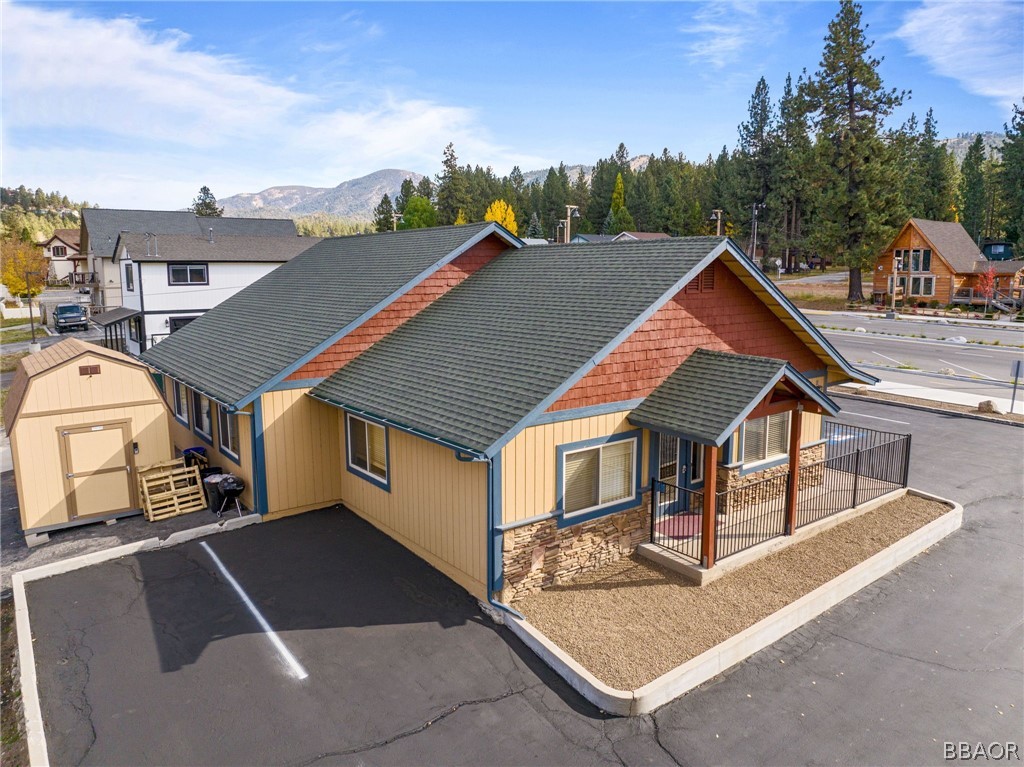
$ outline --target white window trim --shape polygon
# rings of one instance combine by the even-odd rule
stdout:
[[[193,405],[195,410],[193,427],[195,432],[209,440],[212,441],[213,421],[213,402],[206,396],[194,391],[193,400]],[[202,409],[201,402],[196,403],[196,396],[201,400],[206,399],[210,406],[208,410],[210,417],[209,432],[203,431],[200,427]]]
[[[231,457],[236,459],[240,459],[240,444],[238,451],[232,450],[230,446],[225,443],[224,437],[226,431],[234,432],[235,439],[238,440],[237,427],[237,414],[229,413],[224,406],[218,406],[218,442],[219,448],[222,452]],[[231,418],[235,418],[233,423]]]
[[[176,381],[173,381],[172,392],[174,402],[173,411],[176,419],[187,427],[191,425],[189,414],[189,402],[190,394],[188,388]],[[178,408],[181,403],[179,392],[185,392],[184,413],[179,413]]]
[[[636,436],[623,440],[617,440],[602,444],[564,452],[562,458],[562,485],[563,505],[566,492],[565,483],[565,463],[567,458],[573,454],[595,450],[603,451],[606,446],[617,445],[624,443],[633,443],[631,453],[630,480],[632,492],[620,498],[593,506],[587,507],[570,512],[563,510],[563,517],[568,520],[580,515],[587,514],[620,504],[636,496],[637,492],[636,481],[636,466],[638,446]],[[598,497],[601,496],[602,465],[599,458],[598,477]]]
[[[741,465],[745,470],[757,467],[778,461],[782,458],[789,458],[788,451],[780,453],[772,454],[752,462],[746,462],[743,454],[739,456]],[[791,412],[786,412],[786,439],[787,445],[790,441],[792,425],[792,416]],[[752,421],[745,421],[742,426],[743,434],[743,453],[746,450],[746,431],[747,425]],[[765,438],[765,448],[767,451],[768,439],[768,435],[766,431]],[[769,418],[763,415],[761,418],[752,420],[756,421]]]
[[[376,483],[381,483],[390,486],[389,445],[389,434],[386,426],[346,412],[346,462],[349,469],[372,480]],[[367,465],[370,466],[370,449],[369,426],[375,426],[383,430],[384,436],[385,463],[384,468],[384,476],[382,477],[353,463],[352,458],[351,435],[352,424],[353,420],[361,422],[365,430],[367,450]]]

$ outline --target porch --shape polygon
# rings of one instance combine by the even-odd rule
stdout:
[[[794,535],[804,528],[870,502],[907,485],[911,436],[856,427],[826,420],[823,424],[824,459],[753,482],[744,486],[717,492],[706,504],[704,490],[691,490],[657,479],[652,480],[650,541],[652,545],[670,554],[672,558],[699,570],[708,571],[721,561],[777,538]]]

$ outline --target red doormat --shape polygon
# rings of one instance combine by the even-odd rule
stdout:
[[[673,539],[685,539],[694,537],[700,534],[702,513],[683,513],[664,519],[656,524],[656,531],[660,534]]]

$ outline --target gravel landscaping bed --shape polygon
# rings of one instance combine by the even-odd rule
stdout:
[[[907,494],[894,501],[745,566],[700,588],[679,575],[636,555],[575,579],[571,584],[551,587],[517,601],[514,605],[538,629],[603,682],[622,691],[636,689],[784,607],[949,511],[946,505]]]

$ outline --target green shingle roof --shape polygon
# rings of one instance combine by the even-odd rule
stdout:
[[[388,420],[472,450],[495,452],[500,440],[555,397],[656,309],[655,303],[676,291],[714,257],[725,238],[695,237],[651,241],[527,248],[499,257],[313,389],[310,395],[331,403]]]
[[[630,414],[629,420],[633,424],[682,437],[701,444],[721,446],[737,427],[784,376],[832,415],[838,412],[838,407],[784,360],[714,351],[698,348]]]
[[[227,404],[243,404],[263,385],[325,348],[350,326],[366,318],[474,242],[496,232],[512,243],[514,239],[493,223],[463,225],[324,239],[144,352],[142,359],[157,369]]]

